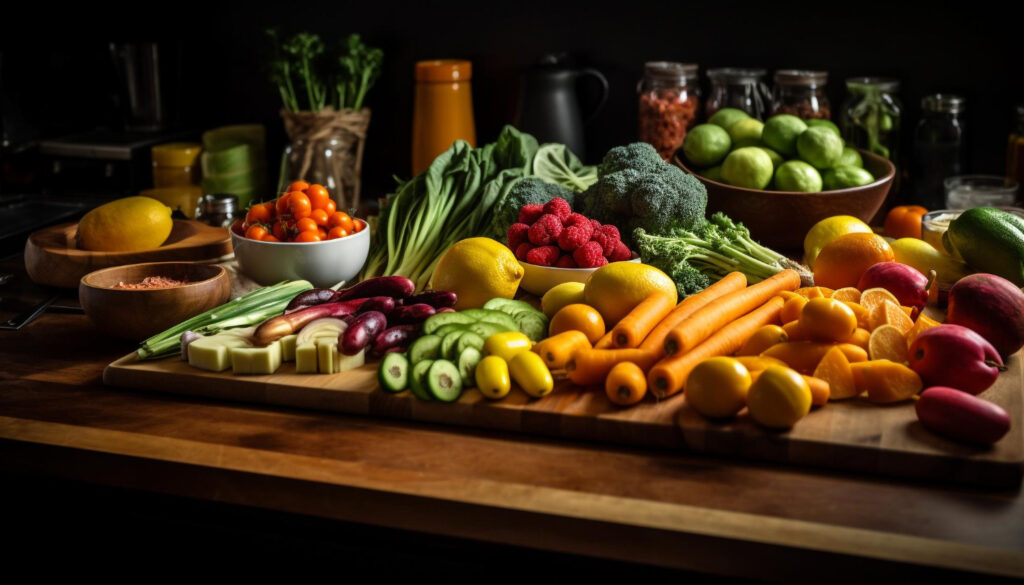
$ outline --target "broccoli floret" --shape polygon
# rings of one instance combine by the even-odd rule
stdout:
[[[557,197],[564,198],[572,207],[576,193],[564,187],[535,178],[525,178],[516,182],[509,191],[506,197],[495,205],[493,209],[492,227],[491,236],[500,241],[504,241],[509,227],[518,221],[519,211],[524,205],[533,204],[544,204]]]
[[[637,142],[626,145],[612,148],[605,155],[598,167],[599,176],[609,175],[627,169],[633,169],[645,173],[657,172],[666,164],[651,144],[643,142]]]

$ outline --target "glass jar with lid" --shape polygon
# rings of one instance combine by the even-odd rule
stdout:
[[[963,118],[966,106],[965,99],[961,96],[946,94],[933,94],[923,98],[921,103],[922,117],[915,129],[912,158],[911,179],[913,184],[914,202],[928,209],[941,209],[945,204],[944,179],[966,173],[966,147]]]
[[[849,94],[843,105],[840,116],[840,125],[843,137],[850,146],[864,149],[894,161],[898,161],[899,134],[902,106],[895,94],[899,89],[899,81],[891,79],[868,77],[846,79],[846,86]]]
[[[777,70],[774,75],[774,82],[772,114],[791,114],[803,119],[815,118],[826,119],[831,119],[831,105],[825,94],[828,73],[824,71],[791,70]]]
[[[645,63],[644,76],[638,87],[638,139],[653,145],[663,159],[669,160],[681,146],[688,130],[695,125],[698,105],[699,88],[698,65],[694,64],[661,61]]]
[[[705,116],[709,118],[720,109],[728,107],[739,109],[758,119],[763,120],[770,115],[771,101],[770,91],[764,81],[767,72],[763,69],[717,68],[708,71],[711,88],[704,105]]]

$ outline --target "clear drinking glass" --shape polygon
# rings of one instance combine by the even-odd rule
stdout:
[[[984,206],[997,207],[1012,206],[1016,201],[1018,186],[1017,182],[1007,177],[991,175],[963,175],[946,178],[944,182],[946,207],[952,209],[967,209]]]

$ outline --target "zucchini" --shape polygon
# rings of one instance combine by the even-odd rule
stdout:
[[[473,317],[465,314],[465,312],[447,312],[445,313],[437,313],[427,318],[423,323],[423,330],[425,334],[433,334],[441,327],[445,325],[452,324],[470,325],[477,320]]]
[[[440,351],[441,355],[444,359],[453,360],[457,358],[456,346],[458,339],[466,333],[466,331],[454,331],[443,337]]]
[[[433,360],[426,359],[413,364],[409,377],[409,387],[413,395],[422,400],[427,401],[434,400],[427,388],[426,383],[426,379],[428,372],[433,364]]]
[[[408,358],[411,363],[415,364],[424,360],[441,358],[441,350],[442,338],[436,335],[424,335],[415,341],[410,347],[408,353]]]
[[[381,362],[378,371],[378,379],[382,388],[390,392],[400,392],[406,389],[409,384],[409,369],[410,364],[408,359],[404,354],[397,352],[393,352],[386,355]]]
[[[484,309],[495,310],[503,312],[512,316],[519,312],[531,310],[537,311],[534,307],[525,301],[496,297],[486,302],[483,306]]]
[[[463,388],[462,377],[459,370],[453,362],[443,359],[434,361],[431,365],[426,376],[426,386],[433,398],[443,402],[454,402],[461,396]]]
[[[475,369],[477,365],[483,357],[482,353],[479,349],[472,347],[467,347],[460,352],[458,359],[458,366],[459,372],[465,387],[471,388],[476,386],[475,377]]]
[[[455,353],[460,356],[466,348],[472,347],[478,350],[482,350],[485,340],[482,336],[470,331],[463,334],[457,341]]]

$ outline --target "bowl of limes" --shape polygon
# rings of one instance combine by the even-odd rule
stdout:
[[[804,120],[789,114],[774,115],[763,123],[739,109],[722,108],[705,123],[689,131],[675,163],[701,180],[708,192],[708,212],[721,211],[746,225],[755,239],[768,246],[781,249],[800,249],[805,232],[820,220],[835,215],[852,215],[868,223],[882,205],[895,177],[895,166],[882,156],[846,145],[834,123],[827,120],[815,119]]]

